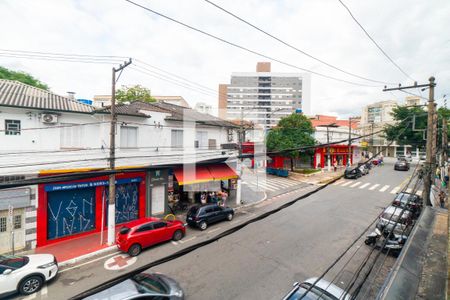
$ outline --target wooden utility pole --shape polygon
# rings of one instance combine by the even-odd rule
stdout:
[[[416,81],[413,86],[406,86],[404,87],[400,85],[396,88],[384,88],[383,91],[389,91],[409,89],[420,88],[429,88],[427,130],[426,157],[426,166],[424,174],[424,187],[423,198],[425,201],[426,205],[431,206],[431,199],[430,199],[432,180],[434,176],[433,170],[434,170],[433,164],[435,153],[433,153],[433,141],[436,137],[436,133],[434,129],[434,112],[435,108],[434,101],[434,88],[436,85],[434,77],[429,77],[429,84],[424,84],[418,85]]]
[[[119,66],[119,68],[112,68],[112,84],[111,107],[111,112],[110,135],[110,149],[109,166],[110,170],[115,170],[115,144],[116,128],[117,118],[115,109],[116,105],[115,103],[116,77],[116,72],[122,72],[124,68],[132,63],[131,57],[128,62],[124,62],[124,64]],[[115,242],[115,198],[116,193],[115,188],[115,183],[116,181],[114,172],[109,177],[109,188],[108,211],[108,237],[107,241],[108,245],[113,245]]]
[[[351,157],[352,153],[351,148],[352,144],[351,137],[351,121],[352,117],[349,117],[349,130],[348,135],[349,133],[348,142],[348,150],[347,161],[347,165],[350,166],[351,164]]]

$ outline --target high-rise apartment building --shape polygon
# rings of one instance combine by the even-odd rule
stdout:
[[[310,113],[309,109],[310,85],[310,78],[309,74],[292,73],[279,73],[271,72],[271,66],[270,62],[257,62],[256,72],[240,72],[232,73],[230,84],[219,84],[219,117],[231,120],[238,120],[242,119],[259,125],[264,128],[270,128],[275,126],[282,117],[301,111],[306,114]]]

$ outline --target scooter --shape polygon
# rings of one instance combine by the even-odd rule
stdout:
[[[375,228],[375,230],[366,236],[365,243],[367,245],[375,245],[378,240],[381,236],[382,234],[379,228]]]
[[[384,245],[382,250],[384,251],[391,250],[394,255],[398,255],[406,242],[408,236],[402,234],[392,233],[387,232],[384,228],[380,228],[377,226],[374,231],[367,235],[365,241],[365,245],[376,245],[379,249]],[[385,241],[378,243],[379,239],[383,234]]]

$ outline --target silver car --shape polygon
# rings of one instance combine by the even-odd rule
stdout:
[[[345,294],[345,291],[337,286],[321,278],[306,295],[303,299],[308,300],[324,299],[325,300],[337,300],[341,299],[345,300],[349,300],[353,297],[349,294]],[[282,300],[295,300],[300,299],[310,286],[311,287],[318,278],[316,277],[312,277],[301,283],[294,283],[293,288]]]
[[[180,300],[184,299],[184,292],[176,281],[169,277],[158,273],[140,273],[111,287],[88,297],[84,298],[84,300],[119,300],[142,299],[161,299]]]
[[[404,231],[408,226],[412,224],[412,212],[408,210],[401,207],[393,206],[388,206],[383,212],[380,216],[377,226],[378,228],[382,228],[385,230],[391,231],[393,227],[396,223],[395,232]]]

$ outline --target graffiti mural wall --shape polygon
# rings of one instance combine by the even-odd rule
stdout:
[[[138,183],[129,183],[125,184],[116,184],[116,197],[115,204],[116,210],[115,214],[116,221],[115,219],[116,224],[119,224],[127,222],[138,219],[139,207],[139,200]],[[106,199],[109,199],[109,192],[106,188]],[[107,216],[107,209],[105,212]],[[104,219],[107,220],[107,217]]]
[[[95,188],[86,188],[82,189],[76,189],[64,191],[54,191],[48,193],[48,199],[47,214],[48,218],[47,237],[49,239],[53,239],[88,231],[95,229]]]

